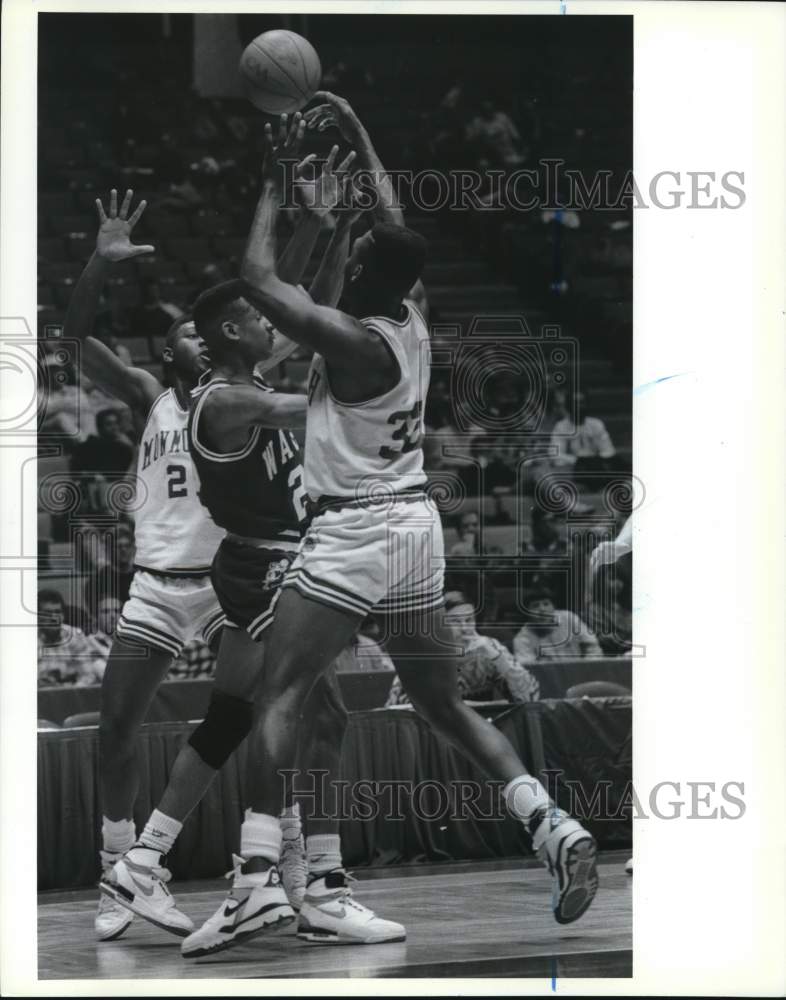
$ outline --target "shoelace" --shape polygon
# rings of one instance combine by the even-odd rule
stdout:
[[[353,897],[353,889],[346,883],[341,889],[340,900],[344,905],[349,906],[361,912],[375,916],[374,912],[367,907],[357,902]],[[344,872],[345,883],[355,882],[358,880],[349,873]]]

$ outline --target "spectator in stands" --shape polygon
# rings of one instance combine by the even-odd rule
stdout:
[[[159,284],[153,279],[148,279],[141,284],[141,304],[132,312],[132,323],[135,334],[156,337],[164,337],[174,321],[183,315],[183,310],[173,303],[161,299]]]
[[[497,640],[477,633],[473,607],[460,592],[450,592],[445,595],[446,621],[460,650],[458,662],[458,683],[462,698],[477,701],[504,700],[519,702],[535,700],[539,697],[539,684],[525,666],[517,662],[505,646]],[[409,700],[396,675],[386,705],[408,704]]]
[[[389,656],[379,645],[380,630],[374,618],[369,615],[362,623],[352,642],[334,661],[334,667],[337,672],[394,672],[395,668]]]
[[[490,526],[503,526],[514,524],[513,519],[505,507],[504,502],[504,498],[510,495],[510,490],[498,487],[492,490],[491,500],[492,502],[492,509],[485,515],[485,523]]]
[[[571,399],[566,392],[559,390],[554,394],[554,409],[557,420],[552,430],[551,445],[557,449],[558,455],[553,461],[555,468],[566,471],[572,470],[576,476],[581,476],[580,485],[590,490],[603,478],[603,474],[615,471],[617,467],[615,460],[616,452],[607,429],[601,419],[587,415],[588,403],[586,393],[575,393],[572,399],[573,414],[571,411]],[[574,413],[578,419],[574,422]]]
[[[43,589],[38,595],[38,686],[83,685],[98,683],[99,677],[94,668],[93,661],[86,638],[80,629],[65,624],[65,603],[59,591]]]
[[[531,514],[531,542],[522,544],[522,554],[535,554],[545,557],[551,557],[565,554],[567,550],[567,544],[563,532],[563,524],[555,512],[548,511],[538,505],[534,505]]]
[[[501,168],[516,169],[525,162],[526,156],[518,129],[508,114],[489,100],[485,100],[467,126],[465,135],[467,140],[475,149],[478,165],[481,169],[492,168]]]
[[[510,490],[515,486],[517,477],[517,466],[521,450],[521,444],[511,444],[505,440],[504,436],[486,433],[473,438],[472,449],[483,471],[483,484],[486,492],[491,492],[501,489]]]
[[[96,435],[90,437],[75,450],[71,462],[72,472],[93,472],[103,475],[112,475],[126,472],[134,455],[134,444],[123,434],[118,410],[113,408],[103,410],[96,414]]]
[[[96,415],[96,435],[89,437],[74,449],[71,459],[71,471],[80,477],[83,500],[83,510],[95,513],[104,513],[108,510],[107,489],[110,484],[127,473],[135,452],[134,446],[122,430],[119,411],[107,408]]]
[[[95,433],[95,414],[88,396],[78,384],[75,372],[71,365],[60,365],[55,354],[44,351],[38,388],[39,404],[39,434],[43,436],[49,434],[63,437],[65,448],[72,448]]]
[[[476,555],[480,550],[479,536],[480,530],[480,521],[478,512],[474,510],[465,510],[460,514],[457,528],[458,538],[449,551],[448,555],[453,556]]]
[[[110,595],[101,598],[98,602],[96,613],[96,629],[86,637],[88,651],[92,659],[93,670],[99,680],[103,677],[116,626],[121,612],[122,604],[116,597]]]
[[[521,554],[528,557],[527,586],[531,588],[543,588],[551,591],[562,605],[568,600],[566,569],[568,561],[573,559],[574,555],[566,539],[566,518],[536,505],[532,507],[531,520],[531,540],[521,544]]]
[[[527,610],[533,620],[522,627],[513,640],[514,651],[517,662],[522,663],[559,659],[577,659],[602,655],[598,640],[578,615],[569,611],[555,608],[553,596],[549,590],[542,589],[531,592],[526,603]]]
[[[215,658],[209,647],[199,639],[194,638],[185,644],[181,652],[173,663],[167,676],[167,680],[191,680],[213,678],[215,669]]]

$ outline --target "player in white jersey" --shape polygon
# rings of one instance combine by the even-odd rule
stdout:
[[[268,642],[265,703],[260,708],[258,731],[272,765],[260,774],[259,810],[272,830],[282,803],[276,768],[292,768],[296,756],[296,721],[313,682],[349,642],[369,608],[386,618],[387,646],[412,703],[438,734],[456,746],[492,778],[504,782],[504,797],[510,813],[524,823],[554,878],[553,913],[559,923],[573,922],[587,910],[597,890],[594,838],[555,805],[539,782],[530,775],[503,734],[461,701],[454,647],[442,612],[443,548],[439,515],[426,498],[420,441],[429,363],[420,350],[426,339],[425,297],[420,279],[426,256],[426,241],[406,227],[389,190],[380,207],[389,217],[354,242],[344,281],[350,313],[313,305],[277,275],[276,224],[282,198],[282,171],[269,129],[262,190],[241,271],[251,298],[279,330],[315,352],[306,435],[305,482],[315,506],[312,522],[279,594]],[[341,941],[345,884],[339,874],[332,880],[322,880],[314,893],[309,885],[300,915],[299,936],[310,940]],[[357,152],[358,164],[377,176],[380,190],[385,174],[365,130],[345,100],[321,93],[324,103],[305,116],[319,128],[335,123]]]
[[[99,757],[103,819],[101,860],[104,877],[137,839],[132,813],[140,782],[135,741],[155,693],[185,641],[198,635],[216,649],[224,617],[210,581],[210,564],[225,532],[215,525],[197,495],[198,480],[191,459],[187,428],[189,394],[209,366],[204,343],[187,317],[175,322],[166,338],[163,359],[167,388],[146,370],[127,366],[92,334],[99,298],[112,263],[154,251],[152,245],[134,246],[129,238],[145,207],[145,201],[128,217],[133,193],[128,190],[119,211],[115,190],[111,192],[108,217],[98,200],[100,226],[95,251],[75,287],[67,313],[64,336],[81,341],[81,369],[106,392],[125,402],[144,429],[139,446],[136,489],[142,492],[135,517],[136,571],[118,626],[102,683]],[[129,926],[134,914],[101,895],[95,928],[99,940],[115,940]],[[320,227],[307,218],[302,229],[298,226],[285,252],[288,266],[297,275],[306,265]],[[274,365],[291,345],[281,337],[266,364]]]

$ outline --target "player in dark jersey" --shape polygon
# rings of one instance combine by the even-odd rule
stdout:
[[[272,619],[272,601],[299,546],[300,528],[306,517],[299,444],[288,428],[305,424],[306,398],[273,393],[254,372],[255,365],[274,349],[274,334],[256,309],[243,299],[244,284],[232,281],[202,294],[194,308],[195,324],[209,346],[213,369],[195,390],[189,426],[192,452],[200,477],[200,497],[216,523],[228,531],[213,560],[212,581],[228,621],[218,658],[214,693],[207,716],[176,760],[168,787],[136,846],[116,865],[112,877],[102,882],[102,890],[155,924],[181,935],[191,922],[178,910],[160,875],[161,859],[171,848],[186,816],[199,800],[215,774],[250,729],[261,664],[258,642]],[[219,913],[184,944],[184,955],[197,958],[293,921],[295,913],[281,885],[277,866],[282,838],[280,827],[261,824],[252,795],[241,831],[240,857],[234,859],[233,907]],[[334,675],[325,674],[316,683],[303,709],[300,763],[336,772],[347,718]],[[351,214],[342,214],[311,291],[334,303],[347,251]],[[309,819],[307,844],[310,866],[334,865],[328,847],[337,829],[336,820]],[[355,903],[355,909],[393,938],[401,931]],[[335,803],[317,798],[315,813],[335,816]],[[332,173],[332,158],[324,173]]]

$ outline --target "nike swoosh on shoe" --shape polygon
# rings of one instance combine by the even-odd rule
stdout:
[[[150,897],[154,895],[154,887],[148,887],[141,883],[129,872],[129,876],[131,880],[141,893],[145,896]]]
[[[267,912],[274,909],[284,908],[288,904],[283,903],[272,903],[266,904],[253,913],[245,916],[240,920],[236,921],[233,925],[220,929],[224,931],[236,930],[246,923]]]

